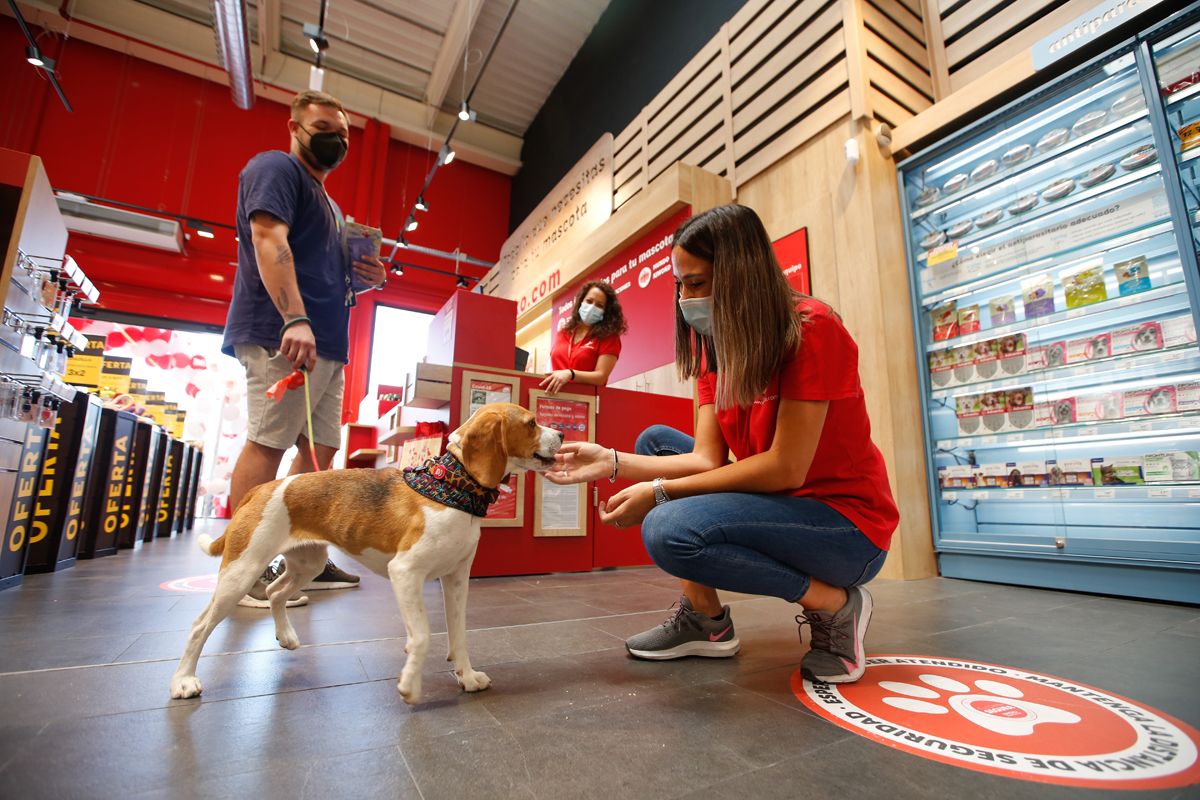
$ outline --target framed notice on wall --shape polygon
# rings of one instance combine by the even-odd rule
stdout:
[[[773,248],[782,270],[792,288],[804,294],[811,294],[811,284],[807,232],[807,228],[801,228],[773,242]]]
[[[560,486],[547,481],[542,475],[535,479],[535,515],[533,533],[535,537],[575,537],[587,535],[587,484]],[[562,431],[564,435],[564,442],[593,442],[595,438],[595,418],[596,398],[582,395],[561,393],[552,396],[538,390],[530,390],[530,404],[539,424]]]
[[[462,424],[481,407],[491,403],[503,402],[519,403],[520,389],[520,378],[515,376],[497,375],[482,372],[464,371],[462,377],[462,392],[458,425]],[[501,490],[496,502],[489,507],[487,515],[481,522],[481,527],[524,527],[525,470],[509,476],[508,485],[509,491]]]

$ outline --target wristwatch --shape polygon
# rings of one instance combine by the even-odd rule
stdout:
[[[663,485],[664,477],[658,477],[653,480],[653,488],[656,506],[669,502],[671,499],[664,489]]]

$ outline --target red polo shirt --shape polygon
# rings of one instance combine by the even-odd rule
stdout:
[[[574,332],[560,330],[557,335],[551,351],[551,369],[570,369],[587,372],[596,370],[599,356],[608,354],[619,356],[621,349],[621,336],[615,335],[599,339],[589,334],[577,343],[573,341]]]
[[[871,439],[870,426],[858,373],[858,347],[828,305],[807,298],[796,306],[809,315],[801,330],[801,345],[784,363],[777,378],[751,407],[735,407],[717,411],[717,419],[727,444],[739,460],[768,450],[774,438],[779,396],[794,400],[829,401],[828,410],[813,461],[803,485],[791,491],[792,495],[820,500],[846,517],[877,546],[887,551],[900,517],[891,494],[883,457]],[[698,379],[699,405],[715,403],[716,373],[707,373]]]

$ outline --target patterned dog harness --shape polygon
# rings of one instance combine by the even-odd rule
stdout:
[[[485,488],[469,474],[461,462],[447,451],[437,458],[428,459],[422,466],[405,468],[403,472],[404,480],[414,491],[438,503],[470,513],[474,516],[483,517],[487,515],[488,506],[496,501],[500,490]]]

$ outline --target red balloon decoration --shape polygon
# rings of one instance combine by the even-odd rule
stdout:
[[[185,369],[191,367],[192,358],[186,354],[182,353],[176,353],[170,356],[174,367],[178,369]]]

